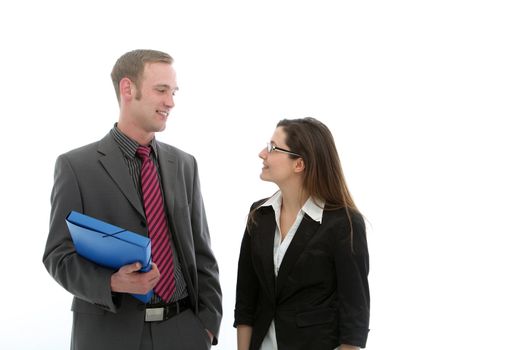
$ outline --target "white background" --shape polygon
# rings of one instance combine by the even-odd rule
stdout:
[[[2,275],[0,349],[68,349],[71,324],[70,295],[51,279],[41,262],[48,226],[54,160],[61,153],[104,137],[117,119],[118,109],[109,74],[115,60],[124,52],[138,48],[154,48],[173,54],[181,89],[166,131],[157,137],[197,156],[213,245],[219,263],[224,297],[224,315],[218,349],[235,349],[235,331],[232,326],[237,256],[248,208],[254,200],[273,194],[276,186],[259,180],[261,162],[257,156],[281,118],[314,116],[326,123],[334,134],[351,192],[368,221],[372,309],[368,349],[524,349],[525,301],[523,243],[524,175],[525,12],[521,1],[263,1],[104,1],[4,1],[0,6],[0,110],[3,141],[1,167]]]

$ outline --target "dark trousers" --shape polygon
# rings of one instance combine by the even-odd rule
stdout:
[[[156,350],[160,349],[183,350],[210,350],[211,344],[208,335],[199,319],[195,315],[191,309],[189,309],[163,322],[146,322],[142,334],[140,350]],[[156,330],[168,327],[172,336],[168,339],[159,339],[155,337]]]

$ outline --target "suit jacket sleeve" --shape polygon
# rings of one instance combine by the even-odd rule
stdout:
[[[50,230],[43,257],[43,262],[50,275],[63,287],[75,296],[112,312],[116,312],[116,305],[113,300],[110,285],[111,276],[114,271],[104,268],[85,259],[77,254],[67,227],[65,219],[71,210],[82,212],[82,197],[77,176],[66,154],[59,156],[55,164],[54,183],[51,196]]]
[[[339,306],[340,343],[357,346],[365,348],[368,334],[370,302],[368,280],[369,261],[365,230],[365,224],[362,217],[359,213],[352,213],[351,217],[352,219],[353,239],[351,239],[350,228],[348,225],[348,220],[344,220],[344,222],[337,231],[337,240],[335,250],[335,265],[337,278]]]
[[[222,295],[219,280],[219,272],[217,262],[211,249],[210,238],[202,195],[200,188],[200,183],[196,161],[194,160],[194,172],[191,217],[193,232],[195,256],[198,278],[198,292],[199,308],[198,315],[204,325],[215,337],[212,343],[216,344],[222,315]]]

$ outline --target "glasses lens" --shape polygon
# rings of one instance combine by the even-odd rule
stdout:
[[[267,143],[267,152],[270,153],[273,151],[273,147],[272,147],[271,143]]]

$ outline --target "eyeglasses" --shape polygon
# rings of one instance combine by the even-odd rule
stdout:
[[[300,154],[287,150],[284,149],[276,146],[271,143],[267,143],[267,151],[268,153],[272,153],[273,151],[277,151],[293,155],[300,157],[302,157]]]

